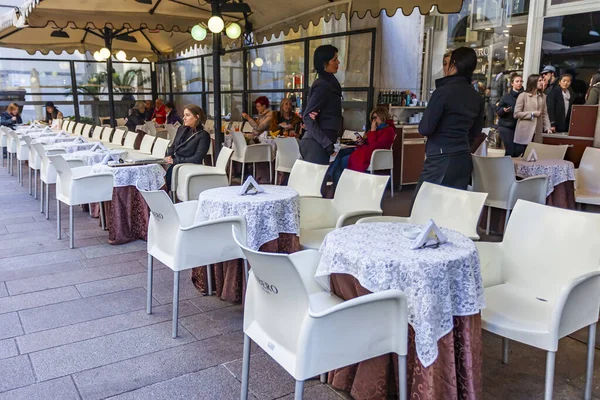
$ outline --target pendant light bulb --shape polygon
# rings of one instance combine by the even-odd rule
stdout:
[[[99,51],[95,51],[93,54],[94,59],[99,62],[104,61],[104,60],[101,55]]]
[[[262,67],[264,63],[263,59],[259,57],[258,57],[254,60],[254,64],[258,67]]]
[[[124,50],[119,50],[116,54],[115,56],[117,60],[121,61],[125,61],[127,60],[127,56]]]
[[[207,30],[203,27],[198,24],[193,27],[191,31],[191,35],[193,39],[197,41],[201,41],[205,39],[207,35]]]
[[[208,21],[208,27],[211,32],[215,33],[219,33],[223,31],[224,27],[224,22],[222,18],[220,16],[214,15]]]
[[[229,25],[226,29],[226,34],[229,38],[234,39],[236,39],[240,37],[241,33],[241,29],[240,25],[234,22]]]
[[[99,50],[99,52],[100,56],[104,59],[106,60],[107,59],[111,56],[111,53],[109,49],[105,47],[104,47]]]

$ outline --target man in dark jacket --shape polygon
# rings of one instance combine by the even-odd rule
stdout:
[[[544,92],[546,95],[558,85],[558,81],[556,75],[556,69],[552,65],[548,65],[544,67],[540,73],[546,83],[546,88]]]
[[[422,135],[427,137],[426,150],[426,160],[416,190],[417,192],[424,181],[460,189],[467,189],[472,171],[472,163],[470,150],[471,144],[477,135],[482,131],[484,119],[484,106],[482,98],[470,85],[471,77],[477,63],[477,56],[472,48],[462,47],[453,51],[447,77],[436,80],[436,89],[433,94],[419,126],[419,131]]]

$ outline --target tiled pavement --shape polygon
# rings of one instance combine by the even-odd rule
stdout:
[[[75,249],[70,251],[65,229],[63,241],[56,240],[54,201],[49,222],[39,211],[39,203],[4,170],[0,167],[0,400],[27,399],[186,399],[227,400],[239,398],[242,346],[242,308],[213,298],[200,296],[191,283],[188,274],[181,274],[180,337],[172,340],[170,333],[172,273],[158,262],[155,273],[154,314],[145,314],[145,284],[146,258],[144,241],[115,247],[107,244],[107,234],[84,212],[75,212]],[[545,356],[542,351],[515,344],[511,345],[511,363],[507,366],[500,364],[500,339],[484,332],[484,399],[542,399]],[[261,350],[254,348],[252,358],[250,387],[254,399],[293,399],[294,381]],[[573,339],[564,339],[557,357],[556,399],[582,398],[585,360],[585,345]],[[305,399],[344,400],[350,397],[312,380],[305,388]],[[407,188],[392,199],[386,198],[384,208],[387,214],[406,214],[411,188]],[[600,360],[598,356],[594,393],[600,399]]]

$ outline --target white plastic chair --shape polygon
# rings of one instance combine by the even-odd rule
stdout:
[[[93,131],[92,136],[92,140],[95,141],[101,141],[102,135],[102,133],[104,129],[104,127],[100,126],[96,126]]]
[[[123,140],[127,131],[128,133],[127,128],[116,128],[111,139],[110,143],[105,144],[106,147],[111,148],[116,148],[123,147]]]
[[[291,187],[299,193],[300,197],[322,197],[321,189],[328,167],[327,165],[315,164],[301,160],[297,160],[294,164],[290,173],[287,186]]]
[[[67,126],[70,121],[66,119],[63,119],[61,125],[61,129],[64,131],[66,131]]]
[[[372,175],[345,169],[342,174],[337,186],[333,199],[306,197],[300,197],[300,243],[303,248],[318,249],[327,233],[337,228],[352,224],[363,217],[378,216],[382,215],[381,204],[382,198],[390,176]]]
[[[102,130],[101,142],[105,145],[110,143],[111,137],[114,131],[112,127],[105,127],[103,131]]]
[[[273,155],[271,145],[264,143],[247,145],[244,134],[240,132],[232,132],[233,146],[234,153],[231,158],[231,165],[234,161],[242,164],[241,175],[241,182],[243,183],[244,179],[245,163],[253,163],[254,173],[256,173],[255,163],[260,162],[269,162],[269,182],[273,181],[272,167]],[[233,174],[230,174],[230,185],[231,183],[231,179]]]
[[[146,134],[143,138],[141,143],[139,152],[144,154],[148,154],[148,155],[152,154],[152,147],[154,143],[155,139],[155,137]]]
[[[530,201],[545,205],[546,200],[547,182],[547,176],[543,175],[531,177],[518,181],[516,179],[514,165],[511,157],[484,157],[472,155],[473,163],[473,167],[472,184],[474,192],[489,193],[485,203],[488,208],[486,230],[486,234],[489,234],[491,212],[490,208],[497,208],[506,210],[506,215],[505,224],[507,226],[511,211],[514,207],[518,199]]]
[[[1,127],[0,128],[0,156],[2,159],[2,166],[4,166],[4,149],[7,148],[7,137],[6,130],[11,129],[3,126]]]
[[[169,143],[168,139],[158,138],[157,137],[152,150],[152,156],[160,158],[164,158],[166,154],[168,147]]]
[[[83,132],[84,123],[76,123],[76,124],[73,130],[73,134],[76,135],[81,136]]]
[[[124,118],[118,118],[117,117],[116,122],[117,127],[122,127],[126,126],[126,119]]]
[[[244,338],[241,399],[246,400],[248,396],[250,357],[250,340],[255,342],[296,380],[294,399],[299,400],[303,398],[304,381],[318,375],[388,353],[398,353],[398,371],[400,399],[407,400],[407,375],[406,362],[408,331],[406,297],[400,290],[390,290],[358,297],[345,301],[326,291],[315,281],[314,276],[321,254],[313,249],[288,255],[254,251],[246,247],[243,239],[234,231],[234,238],[252,265],[248,278],[244,309]],[[357,328],[356,321],[369,321]]]
[[[175,203],[175,194],[180,201],[187,201],[197,199],[202,192],[209,189],[228,186],[227,167],[230,158],[233,152],[230,148],[223,147],[218,155],[216,166],[207,166],[195,164],[181,164],[174,166],[172,177],[173,199]]]
[[[494,274],[501,277],[500,283],[484,288],[486,307],[482,311],[482,328],[503,337],[503,362],[508,364],[508,338],[547,351],[545,389],[545,400],[552,399],[555,358],[559,339],[587,326],[589,328],[585,393],[584,399],[591,399],[595,344],[596,325],[600,308],[600,272],[598,262],[600,255],[600,215],[579,212],[518,200],[501,243],[488,243],[487,247],[492,248],[496,263],[487,265],[500,269]]]
[[[390,170],[390,183],[391,197],[394,197],[394,190],[393,171],[394,167],[393,158],[393,143],[390,149],[378,149],[374,150],[371,156],[370,164],[366,171],[373,173],[380,170]]]
[[[69,206],[69,225],[70,249],[74,249],[74,235],[73,206],[77,205],[95,203],[100,203],[100,213],[102,229],[105,229],[105,223],[104,212],[102,202],[111,200],[112,198],[114,183],[114,177],[112,173],[92,173],[92,166],[87,166],[72,168],[61,155],[48,156],[57,172],[56,190],[57,208],[57,238],[61,240],[61,228],[60,205],[61,202]]]
[[[415,200],[410,217],[393,217],[389,216],[365,218],[358,220],[356,224],[378,222],[397,222],[417,224],[425,224],[432,218],[438,226],[458,231],[473,240],[480,240],[477,231],[477,227],[485,201],[488,195],[484,193],[473,192],[446,187],[430,183],[425,181],[420,188]]]
[[[17,153],[17,146],[18,138],[16,134],[11,130],[5,130],[6,140],[7,138],[7,147],[6,145],[7,152],[7,171],[9,174],[14,175],[14,168],[13,161],[16,157]],[[17,138],[15,141],[15,136]]]
[[[585,150],[578,169],[576,170],[575,193],[575,200],[579,205],[584,204],[600,205],[600,149],[588,147]]]
[[[84,124],[83,127],[81,135],[85,137],[85,138],[89,138],[92,131],[93,126],[90,124]]]
[[[134,149],[134,145],[138,134],[135,132],[127,132],[124,142],[123,147],[127,149],[133,150]]]
[[[567,145],[550,145],[539,143],[534,142],[530,142],[527,146],[524,153],[523,158],[527,158],[533,149],[535,149],[538,160],[547,159],[564,159],[567,150],[569,146]]]
[[[275,171],[283,172],[287,173],[291,173],[293,167],[296,161],[301,158],[298,141],[296,138],[275,138],[275,143],[277,147],[275,162]]]
[[[245,217],[229,217],[198,223],[193,223],[198,206],[198,201],[191,201],[175,204],[171,202],[167,194],[163,190],[153,191],[146,191],[137,187],[151,211],[148,233],[147,250],[148,254],[147,313],[152,314],[152,300],[153,258],[157,259],[171,269],[174,273],[173,302],[173,316],[172,337],[176,339],[178,328],[179,279],[180,271],[187,270],[202,265],[206,265],[210,285],[211,272],[209,266],[215,263],[242,258],[245,256],[232,238],[231,230],[233,225],[242,231],[245,238],[246,226]],[[246,271],[248,264],[244,261]]]
[[[68,133],[73,134],[73,130],[75,126],[75,121],[70,120],[68,121],[67,122],[66,127],[63,129]]]
[[[28,171],[29,191],[30,196],[33,193],[35,199],[38,199],[37,190],[38,172],[41,167],[41,158],[40,158],[32,144],[32,139],[28,136],[24,136],[23,139],[27,146],[29,152],[28,163],[29,173]],[[32,176],[34,182],[32,186]],[[34,174],[30,173],[33,169]]]
[[[11,162],[11,175],[12,173],[12,157],[16,157],[17,161],[17,167],[18,181],[23,187],[23,162],[28,161],[29,157],[29,150],[25,142],[19,137],[15,131],[8,132],[8,134],[11,139],[9,146],[9,153],[11,157],[10,164]]]

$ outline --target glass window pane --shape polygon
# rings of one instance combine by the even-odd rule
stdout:
[[[28,122],[36,119],[41,120],[45,119],[45,104],[48,100],[54,102],[57,109],[62,112],[64,117],[74,116],[74,109],[72,101],[69,101],[65,95],[31,95],[27,94],[18,98],[14,98],[10,100],[0,100],[0,109],[4,110],[9,103],[13,101],[17,102],[22,108],[22,117],[24,122]]]
[[[174,103],[178,113],[183,118],[184,108],[185,106],[191,104],[195,104],[202,107],[202,96],[199,94],[189,95],[181,94],[177,94],[173,96]]]
[[[156,63],[157,85],[157,91],[160,93],[168,93],[170,90],[168,62],[162,63]]]
[[[242,51],[232,53],[228,53],[221,57],[221,90],[226,91],[243,90],[243,64]]]
[[[221,102],[222,114],[227,120],[234,121],[243,121],[241,113],[245,111],[242,108],[242,100],[243,96],[240,92],[239,94],[223,94],[221,98]]]
[[[344,91],[343,94],[342,106],[343,118],[343,127],[348,130],[365,131],[367,118],[370,111],[367,108],[367,104],[368,92],[350,92]]]
[[[20,91],[28,93],[61,93],[71,91],[71,78],[69,62],[65,61],[33,61],[11,60],[0,60],[0,91]]]
[[[309,83],[312,84],[316,78],[316,74],[313,68],[314,52],[318,46],[329,44],[335,46],[338,50],[338,58],[340,62],[340,66],[336,76],[342,87],[369,87],[372,45],[371,44],[372,35],[369,32],[364,34],[351,35],[310,41],[310,68]]]
[[[151,71],[150,64],[146,63],[123,63],[113,62],[113,82],[114,92],[122,94],[139,93],[151,93],[152,86],[151,79]]]
[[[203,91],[201,60],[201,58],[195,58],[171,62],[171,72],[172,76],[171,80],[173,87],[173,92],[199,92]]]
[[[213,79],[213,61],[212,57],[205,57],[204,59],[205,73],[206,85],[207,91],[212,91],[214,90]]]
[[[304,87],[303,75],[304,67],[304,43],[287,44],[253,49],[249,51],[250,72],[249,75],[249,87],[253,90],[276,89],[286,90],[301,89]]]

